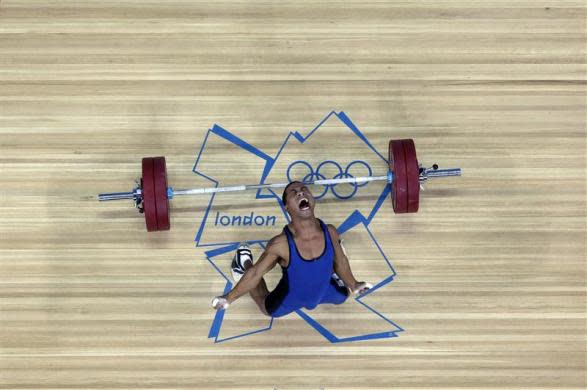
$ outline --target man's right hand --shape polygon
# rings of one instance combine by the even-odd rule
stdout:
[[[362,295],[371,289],[374,286],[370,283],[366,282],[357,282],[353,288],[352,287],[351,291],[354,296],[358,296]]]
[[[212,307],[216,310],[224,310],[228,308],[230,304],[226,298],[225,296],[218,296],[213,299],[211,303]]]

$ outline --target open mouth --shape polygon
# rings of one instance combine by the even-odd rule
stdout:
[[[310,208],[310,204],[308,200],[306,198],[303,198],[299,201],[298,205],[299,209],[303,211],[303,210],[307,210]]]

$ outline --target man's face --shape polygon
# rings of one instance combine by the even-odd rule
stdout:
[[[302,183],[294,183],[287,187],[285,208],[292,218],[308,218],[313,216],[315,203],[314,197],[306,185]]]

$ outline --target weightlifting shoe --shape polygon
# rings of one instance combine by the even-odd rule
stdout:
[[[247,268],[246,263],[250,263],[249,267],[253,265],[253,258],[252,253],[249,247],[246,243],[242,243],[237,249],[234,257],[231,264],[231,270],[233,281],[236,283],[238,283],[244,274]]]

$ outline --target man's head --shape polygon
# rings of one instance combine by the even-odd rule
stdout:
[[[314,212],[315,200],[310,190],[304,183],[297,181],[292,181],[284,189],[282,196],[282,202],[284,205],[286,210],[292,218],[308,218],[314,216]]]

